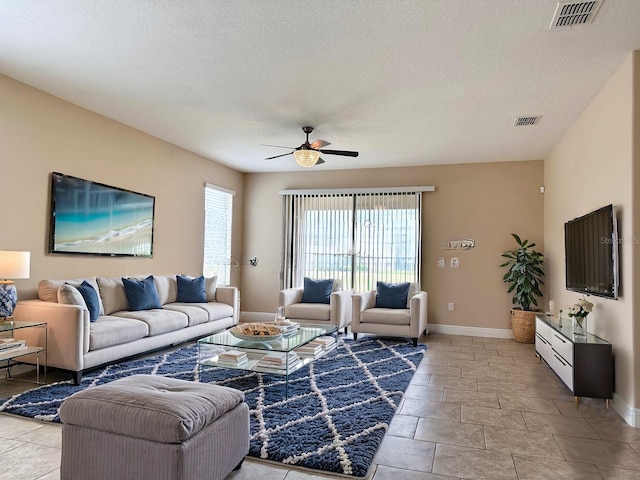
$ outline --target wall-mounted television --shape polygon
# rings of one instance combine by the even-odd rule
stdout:
[[[608,205],[578,218],[569,221],[565,223],[566,288],[572,291],[614,299],[618,298],[619,281],[618,270],[618,237],[616,213],[613,205]]]
[[[155,205],[155,197],[59,173],[51,173],[49,252],[57,254],[74,254],[151,257],[153,250],[153,228]]]

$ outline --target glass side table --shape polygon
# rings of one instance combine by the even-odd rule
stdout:
[[[26,381],[31,382],[31,380],[25,380],[16,378],[11,376],[11,368],[16,365],[24,363],[20,361],[20,358],[29,355],[34,355],[36,363],[36,379],[34,383],[41,384],[40,379],[40,367],[41,363],[40,359],[41,353],[44,358],[43,366],[44,374],[44,381],[46,384],[47,367],[46,354],[48,343],[48,331],[46,322],[35,322],[14,320],[13,317],[7,317],[4,321],[0,321],[0,338],[14,338],[14,334],[16,330],[31,328],[41,328],[44,332],[44,346],[32,345],[27,345],[18,349],[10,349],[3,353],[0,348],[0,369],[5,369],[5,379],[10,379],[18,381]]]

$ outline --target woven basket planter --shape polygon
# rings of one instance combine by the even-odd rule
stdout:
[[[541,312],[530,311],[526,311],[519,309],[511,309],[511,321],[513,334],[517,343],[528,343],[530,344],[535,342],[535,316]]]

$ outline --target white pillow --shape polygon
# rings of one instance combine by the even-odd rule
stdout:
[[[409,286],[409,288],[407,298],[407,308],[410,308],[410,301],[412,297],[420,292],[420,284],[416,282],[411,282]]]
[[[77,305],[82,307],[87,310],[88,308],[85,301],[83,297],[78,289],[68,284],[63,284],[58,290],[57,295],[57,299],[59,304]]]
[[[216,291],[217,275],[209,278],[205,278],[205,291],[206,297],[208,302],[216,301]]]

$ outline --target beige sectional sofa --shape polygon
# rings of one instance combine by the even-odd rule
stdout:
[[[161,308],[134,311],[130,311],[122,277],[93,277],[69,280],[44,280],[39,283],[37,300],[18,301],[14,314],[15,320],[48,322],[47,366],[72,371],[75,383],[80,382],[83,371],[135,355],[192,340],[230,327],[238,323],[238,290],[234,287],[216,287],[214,278],[206,280],[206,303],[179,303],[176,275],[152,276]],[[85,303],[62,293],[69,288],[64,285],[79,286],[84,281],[93,286],[99,295],[99,315],[95,321],[90,321],[89,311]],[[42,329],[21,329],[15,331],[16,338],[25,338],[29,343],[44,345],[44,333]],[[141,280],[149,276],[127,277]]]

